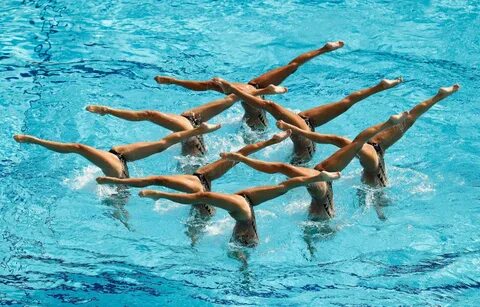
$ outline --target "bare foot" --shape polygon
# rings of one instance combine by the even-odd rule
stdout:
[[[155,76],[154,79],[158,84],[172,84],[175,79],[175,78],[164,76]]]
[[[231,93],[232,91],[232,85],[227,81],[223,79],[216,77],[211,79],[213,80],[212,81],[221,87],[224,93],[227,94]]]
[[[444,97],[448,96],[452,94],[460,89],[460,85],[459,84],[455,84],[452,86],[448,87],[444,87],[440,88],[437,94],[437,95]]]
[[[329,42],[325,44],[323,48],[324,48],[329,51],[332,51],[340,48],[344,46],[344,42],[342,41],[337,41],[335,42]]]
[[[221,128],[221,124],[209,124],[204,122],[200,124],[199,128],[202,132],[203,133],[207,133],[212,132]]]
[[[403,76],[402,78],[401,76],[397,78],[392,80],[388,79],[384,79],[380,82],[380,86],[384,89],[388,89],[393,87],[403,82]]]
[[[233,161],[241,161],[244,156],[242,154],[234,152],[224,152],[219,154],[221,158]]]
[[[148,190],[141,190],[138,195],[141,197],[151,198],[154,199],[158,199],[161,193],[160,191]]]
[[[295,128],[296,127],[292,125],[287,123],[282,120],[278,120],[276,123],[276,126],[280,129],[285,131],[290,130]]]
[[[315,181],[331,181],[339,179],[341,176],[340,172],[334,172],[320,171],[320,174],[313,176],[313,178],[317,179],[319,179]]]
[[[394,115],[391,116],[388,121],[390,124],[395,125],[400,123],[404,121],[408,115],[408,112],[404,112]]]
[[[92,113],[94,113],[102,115],[102,116],[106,114],[108,109],[108,108],[104,106],[90,105],[86,107],[86,110]]]
[[[270,94],[281,94],[289,92],[287,91],[289,90],[285,87],[281,86],[276,86],[272,84],[270,84],[264,89]]]
[[[276,143],[280,143],[281,142],[287,138],[291,136],[292,131],[289,129],[275,134],[274,134],[271,139]]]
[[[13,136],[14,140],[20,143],[33,143],[33,142],[36,138],[32,136],[27,135],[23,135],[19,134]]]

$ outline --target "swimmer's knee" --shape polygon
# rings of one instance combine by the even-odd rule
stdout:
[[[280,109],[278,104],[270,100],[265,100],[265,104],[268,109],[271,110],[278,110]]]
[[[286,173],[289,172],[291,170],[291,166],[289,164],[281,162],[279,162],[277,163],[277,167],[282,173]]]
[[[71,145],[70,145],[73,150],[78,152],[87,150],[88,146],[78,143],[71,143]]]
[[[150,110],[146,110],[141,112],[141,115],[144,119],[151,120],[155,117],[156,113],[156,111]]]
[[[300,65],[298,62],[293,61],[291,62],[286,66],[292,71],[296,71]]]

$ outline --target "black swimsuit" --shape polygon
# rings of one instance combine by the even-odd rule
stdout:
[[[380,144],[372,142],[368,142],[366,143],[372,146],[373,146],[378,156],[379,160],[378,168],[378,172],[376,176],[379,182],[383,187],[387,186],[388,181],[387,178],[385,165],[384,158],[384,151],[381,147]]]
[[[310,157],[311,159],[316,151],[316,147],[314,142],[304,137],[305,141],[308,141],[308,145],[307,145],[306,149],[309,155],[309,159]],[[299,115],[305,122],[308,126],[311,132],[315,132],[315,129],[311,121],[308,117],[300,115]],[[293,160],[292,158],[292,164],[300,164],[304,162],[303,159],[298,159],[294,158]]]
[[[206,155],[206,147],[204,143],[203,135],[199,135],[191,138],[184,142],[189,142],[189,140],[195,140],[193,144],[199,151],[202,155]],[[182,114],[181,116],[187,119],[195,129],[196,128],[202,123],[200,118],[194,113],[190,113],[186,115]]]
[[[204,174],[198,173],[193,173],[193,175],[197,177],[202,185],[205,192],[210,192],[211,190],[211,185],[209,181],[207,179]],[[215,212],[214,206],[213,208],[212,206],[205,204],[203,204],[204,207],[207,212],[212,216]]]
[[[122,175],[121,179],[128,178],[129,178],[129,173],[126,158],[122,155],[124,154],[119,153],[113,149],[109,150],[109,152],[113,154],[119,159],[123,166]]]
[[[333,218],[333,214],[330,212],[334,212],[333,193],[333,189],[331,180],[326,182],[327,186],[327,189],[325,197],[325,203],[322,204],[322,206],[325,210],[325,211],[329,218]],[[316,193],[310,185],[309,186],[308,184],[307,189],[310,193],[312,196]]]
[[[269,126],[268,125],[266,115],[266,111],[262,109],[255,108],[258,112],[258,119],[265,128]],[[251,81],[247,84],[252,86],[257,90],[261,88],[260,85],[252,81]],[[263,99],[265,99],[264,95],[260,97]],[[246,103],[244,102],[242,102],[242,105]]]
[[[245,235],[238,235],[237,237],[235,234],[231,241],[234,241],[243,245],[247,247],[253,247],[257,245],[259,240],[256,225],[256,220],[251,199],[245,194],[238,194],[236,195],[242,196],[246,200],[250,207],[251,215],[251,228],[252,226],[254,232],[254,236],[252,237],[247,234]]]

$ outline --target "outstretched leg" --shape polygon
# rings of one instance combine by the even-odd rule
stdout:
[[[236,102],[240,99],[234,93],[229,95],[225,97],[186,111],[181,115],[195,115],[203,122],[205,122],[229,108]],[[257,89],[250,91],[251,95],[255,96],[262,95],[267,95],[280,94],[285,93],[288,89],[278,86],[271,85],[261,89]]]
[[[42,146],[50,150],[60,153],[74,153],[82,156],[101,169],[106,176],[119,177],[123,176],[123,165],[119,159],[114,154],[85,145],[77,143],[63,143],[45,140],[27,135],[15,135],[14,138],[17,142],[35,144]]]
[[[251,80],[249,84],[255,85],[258,88],[262,88],[267,86],[271,84],[278,85],[284,81],[288,77],[296,71],[300,66],[314,58],[320,55],[337,49],[343,47],[344,43],[341,41],[336,42],[330,42],[324,45],[322,48],[307,52],[302,54],[294,59],[286,65],[269,71]]]
[[[221,157],[228,160],[243,163],[252,168],[258,171],[270,174],[279,173],[289,177],[306,176],[313,175],[317,173],[315,170],[307,168],[302,167],[298,167],[287,163],[279,162],[269,162],[250,158],[243,155],[239,153],[220,153]]]
[[[188,119],[180,115],[164,113],[156,111],[150,110],[135,111],[131,110],[116,109],[105,106],[90,105],[86,107],[86,110],[90,112],[99,114],[103,116],[107,114],[126,120],[131,121],[149,121],[172,131],[178,131],[187,130],[192,128],[192,126]]]
[[[360,151],[363,147],[367,141],[368,141],[381,131],[389,128],[399,123],[405,119],[407,113],[402,113],[398,115],[391,116],[389,120],[383,123],[378,124],[368,128],[363,131],[348,145],[343,147],[333,154],[328,158],[314,167],[318,170],[323,170],[331,172],[340,171],[344,169],[353,159]]]
[[[223,93],[222,88],[217,84],[211,80],[198,81],[192,80],[185,80],[177,79],[172,77],[164,76],[157,76],[153,79],[159,84],[174,84],[195,91],[206,91],[211,90]]]
[[[282,130],[291,130],[292,134],[296,134],[311,140],[316,143],[325,144],[330,144],[340,148],[344,147],[348,145],[352,142],[350,139],[340,136],[328,134],[323,134],[315,132],[304,130],[282,121],[277,121],[277,127]],[[365,144],[362,148],[357,154],[361,164],[364,168],[366,170],[371,172],[376,171],[378,163],[378,157],[376,152],[374,148],[369,144]]]
[[[113,149],[124,156],[127,161],[133,161],[145,158],[156,153],[163,151],[171,146],[189,138],[195,136],[202,134],[209,133],[216,130],[220,128],[220,125],[212,125],[203,123],[196,128],[172,133],[166,137],[158,141],[150,142],[141,142],[132,144],[116,146]]]
[[[308,118],[314,127],[317,127],[326,123],[337,117],[345,112],[355,104],[360,101],[374,94],[391,88],[397,85],[403,81],[402,77],[392,80],[385,79],[376,85],[372,87],[360,90],[351,94],[339,101],[313,108],[299,113],[299,115]]]
[[[268,112],[275,118],[278,120],[282,120],[303,129],[310,129],[306,123],[300,116],[293,112],[271,101],[265,100],[259,97],[254,96],[249,93],[242,90],[236,86],[226,81],[221,79],[217,79],[218,83],[223,87],[225,91],[230,91],[236,95],[246,103],[254,107],[262,109]]]
[[[297,187],[306,186],[312,183],[322,181],[332,181],[340,178],[340,172],[333,172],[319,171],[315,175],[305,176],[300,176],[289,179],[277,185],[269,186],[264,186],[247,189],[236,193],[237,194],[243,194],[248,196],[251,201],[253,206],[256,206],[266,201],[276,198]]]
[[[204,175],[208,181],[212,181],[221,177],[233,167],[238,163],[230,160],[224,159],[220,159],[216,161],[198,169],[196,172]],[[290,132],[286,131],[287,132],[276,133],[271,139],[264,141],[258,142],[254,144],[250,144],[245,146],[236,152],[244,156],[247,156],[267,147],[281,142],[290,136]]]
[[[241,194],[247,195],[255,206],[261,203],[279,196],[294,188],[307,185],[314,182],[323,181],[331,181],[340,178],[340,174],[337,172],[332,173],[323,171],[318,172],[313,176],[305,176],[292,178],[275,186],[267,186],[248,189],[232,194],[227,194],[212,192],[202,192],[187,194],[171,193],[149,190],[141,190],[139,196],[155,199],[165,198],[183,204],[188,204],[192,205],[206,203],[223,209],[228,211],[237,218],[238,217],[247,218],[243,216],[246,212],[245,201]]]
[[[172,189],[187,193],[202,192],[203,188],[197,177],[190,175],[170,175],[168,176],[152,176],[136,178],[125,178],[123,179],[111,177],[99,177],[96,179],[99,184],[109,184],[124,185],[141,188],[154,185],[157,186],[163,186]]]
[[[145,197],[157,200],[162,198],[170,200],[181,204],[194,205],[203,204],[207,204],[224,209],[232,213],[237,213],[242,210],[245,205],[243,197],[236,195],[212,192],[201,192],[185,194],[183,193],[173,193],[163,192],[152,190],[143,190],[139,192],[139,197]]]
[[[378,143],[382,147],[383,151],[387,149],[399,140],[404,134],[415,122],[419,117],[427,111],[434,105],[441,100],[449,96],[458,90],[461,87],[457,84],[449,87],[440,88],[436,95],[422,102],[409,111],[405,122],[394,126],[380,133],[373,138],[372,137],[372,142]]]

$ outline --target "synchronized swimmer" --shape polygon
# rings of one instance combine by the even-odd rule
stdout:
[[[385,151],[400,140],[417,119],[435,104],[458,90],[460,85],[440,88],[436,95],[418,104],[409,111],[391,116],[388,120],[365,129],[352,140],[341,136],[316,133],[315,129],[344,113],[358,102],[374,94],[394,87],[403,82],[402,78],[391,80],[384,79],[375,86],[357,91],[336,102],[325,104],[297,114],[272,101],[263,99],[265,95],[285,94],[287,89],[279,85],[302,65],[320,55],[343,47],[344,43],[339,41],[325,44],[322,48],[302,54],[286,65],[269,71],[247,83],[231,83],[219,78],[203,81],[182,80],[165,76],[154,77],[158,84],[176,84],[195,91],[213,90],[227,95],[222,98],[184,112],[179,115],[165,113],[154,110],[125,110],[95,105],[86,106],[87,111],[103,115],[110,115],[130,121],[148,121],[173,131],[169,135],[157,141],[115,146],[108,151],[77,143],[63,143],[46,140],[28,135],[14,135],[14,139],[20,143],[37,144],[55,152],[79,154],[101,169],[105,176],[96,178],[99,184],[112,184],[124,188],[128,186],[140,188],[151,186],[162,186],[181,192],[177,193],[143,190],[139,192],[139,196],[154,199],[165,199],[192,206],[191,214],[194,220],[206,222],[215,214],[215,208],[225,209],[236,222],[231,240],[243,246],[252,247],[259,243],[253,207],[280,196],[297,187],[306,187],[311,199],[308,216],[313,220],[328,220],[335,216],[332,182],[340,178],[340,173],[356,156],[363,168],[362,182],[374,188],[386,187],[388,182],[384,157]],[[156,175],[138,178],[130,178],[127,163],[142,159],[161,152],[175,144],[182,143],[182,155],[203,156],[206,152],[203,135],[220,129],[220,125],[206,123],[240,100],[245,111],[244,120],[252,130],[264,130],[267,126],[266,112],[270,114],[277,120],[277,127],[282,131],[267,140],[249,144],[235,152],[220,153],[220,160],[200,167],[194,172],[182,175]],[[239,162],[243,163],[258,171],[271,174],[277,172],[289,178],[278,184],[255,187],[228,194],[212,191],[212,182],[222,177]],[[283,142],[289,137],[294,145],[291,163],[263,161],[247,157],[269,146]],[[300,166],[313,158],[316,143],[333,145],[340,148],[326,159],[311,168]],[[191,227],[188,231],[194,244],[198,238],[198,229]]]

